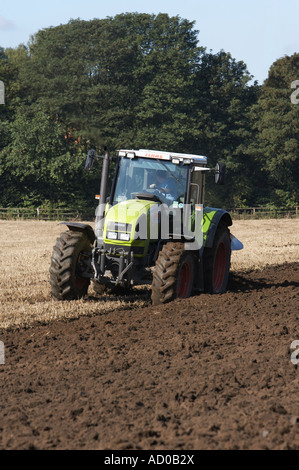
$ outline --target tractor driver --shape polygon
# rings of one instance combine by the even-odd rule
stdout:
[[[158,170],[156,175],[157,177],[157,184],[155,183],[150,185],[151,190],[152,189],[156,189],[158,192],[166,197],[166,199],[172,202],[177,199],[177,189],[176,184],[174,180],[174,178],[169,177],[167,171],[163,170]]]

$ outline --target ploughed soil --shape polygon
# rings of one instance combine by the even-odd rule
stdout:
[[[292,342],[299,341],[299,288],[299,262],[240,274],[232,273],[228,292],[221,295],[201,295],[185,300],[178,300],[165,306],[138,308],[55,322],[17,331],[1,331],[0,338],[5,346],[5,365],[0,365],[1,394],[0,405],[0,449],[83,449],[114,450],[131,449],[164,450],[237,449],[299,449],[299,371],[295,362],[299,357],[299,347],[291,349]]]

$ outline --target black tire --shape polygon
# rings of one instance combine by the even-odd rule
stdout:
[[[158,258],[156,262],[153,275],[151,300],[153,305],[165,304],[172,301],[177,298],[187,298],[191,296],[193,291],[194,279],[195,259],[192,253],[184,250],[184,243],[167,242],[163,247],[159,254]]]
[[[51,292],[53,297],[58,300],[72,300],[84,297],[87,293],[90,282],[90,278],[80,277],[80,271],[86,266],[86,262],[91,255],[92,247],[88,238],[85,233],[80,232],[68,231],[63,233],[56,239],[56,244],[53,248],[50,271],[50,276]]]
[[[225,292],[227,287],[229,276],[231,253],[231,248],[230,233],[228,227],[225,225],[220,223],[215,236],[212,248],[205,248],[203,255],[204,285],[204,291],[207,293],[216,294]]]

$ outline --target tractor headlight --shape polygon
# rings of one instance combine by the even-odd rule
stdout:
[[[130,234],[128,233],[120,233],[119,235],[119,239],[123,241],[130,241]]]
[[[130,233],[119,233],[111,231],[108,231],[107,234],[107,239],[112,240],[129,241],[130,241]]]
[[[117,240],[117,233],[115,232],[108,232],[107,234],[107,238],[113,240]]]

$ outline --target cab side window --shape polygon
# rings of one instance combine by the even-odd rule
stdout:
[[[191,182],[190,195],[190,203],[193,205],[198,204],[202,204],[202,195],[203,179],[203,175],[201,171],[193,171],[192,174]]]

